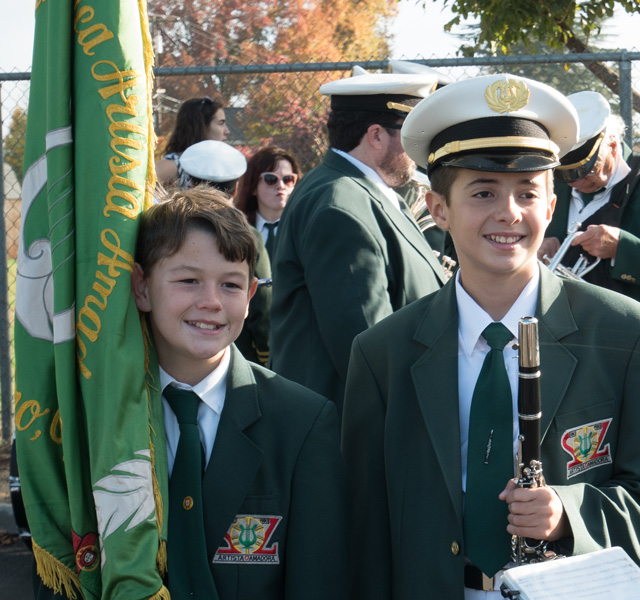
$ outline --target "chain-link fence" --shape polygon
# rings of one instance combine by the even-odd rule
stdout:
[[[342,77],[357,64],[370,71],[388,71],[388,60],[322,63],[296,63],[170,67],[160,67],[155,70],[154,117],[158,140],[157,155],[161,156],[180,104],[191,96],[220,95],[226,104],[225,112],[231,132],[227,141],[249,154],[263,145],[278,144],[293,153],[306,171],[318,164],[326,149],[325,121],[330,102],[317,91],[323,83]],[[428,65],[456,80],[487,73],[510,72],[546,82],[566,94],[587,89],[602,92],[627,124],[626,141],[631,144],[636,141],[635,131],[640,131],[640,125],[634,125],[635,117],[640,111],[640,96],[633,92],[633,80],[640,69],[640,53],[623,51],[584,55],[575,54],[496,57],[410,59],[414,62]],[[12,349],[17,249],[19,236],[22,170],[29,88],[29,73],[0,73],[0,119],[2,124],[1,151],[3,168],[0,198],[5,217],[0,230],[0,242],[4,240],[6,251],[0,262],[0,376],[2,440],[8,440],[12,431],[13,354]]]

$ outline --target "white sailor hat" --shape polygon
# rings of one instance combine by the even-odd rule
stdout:
[[[408,116],[402,127],[402,143],[406,153],[429,173],[437,166],[446,165],[483,171],[506,172],[524,172],[551,169],[559,164],[559,158],[572,149],[578,138],[578,117],[574,107],[563,94],[540,82],[508,74],[477,77],[455,82],[438,90],[420,102]]]
[[[605,134],[606,123],[611,113],[611,109],[608,101],[600,93],[591,91],[583,91],[572,94],[567,97],[576,109],[579,119],[579,138],[572,150],[561,159],[561,165],[554,171],[554,177],[558,180],[568,183],[572,183],[586,176],[592,169],[597,159],[599,150]]]
[[[454,82],[455,80],[451,77],[433,68],[423,64],[409,61],[399,60],[389,60],[389,68],[391,73],[402,74],[430,74],[436,77],[437,81],[437,89]]]
[[[179,161],[184,171],[192,177],[205,181],[209,181],[217,183],[223,183],[236,180],[244,174],[247,168],[247,161],[243,154],[232,146],[221,141],[207,140],[189,146],[181,155]]]
[[[426,97],[434,90],[437,84],[437,77],[430,73],[422,74],[393,74],[389,73],[371,74],[361,67],[355,66],[351,77],[345,78],[324,84],[320,88],[320,94],[331,96],[331,109],[357,111],[392,113],[404,117],[409,113],[416,101]]]

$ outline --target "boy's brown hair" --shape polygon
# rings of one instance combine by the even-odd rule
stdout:
[[[231,262],[247,262],[249,269],[249,279],[253,278],[257,253],[257,246],[255,236],[243,213],[235,207],[225,194],[209,186],[204,185],[189,189],[177,188],[165,191],[162,200],[141,214],[135,257],[136,262],[140,264],[145,276],[149,275],[153,267],[161,260],[171,256],[179,250],[184,242],[188,233],[194,229],[211,233],[215,238],[218,249],[225,259]]]

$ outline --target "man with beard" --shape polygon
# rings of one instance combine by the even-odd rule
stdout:
[[[404,119],[414,105],[433,90],[437,81],[432,74],[371,74],[359,69],[357,76],[325,84],[319,92],[331,96],[331,109],[327,124],[330,148],[321,164],[303,177],[294,190],[281,217],[273,264],[273,286],[271,344],[271,366],[273,370],[333,400],[341,411],[350,347],[355,336],[403,306],[441,287],[445,281],[444,272],[406,205],[392,188],[400,186],[411,178],[415,165],[401,147],[400,130]]]

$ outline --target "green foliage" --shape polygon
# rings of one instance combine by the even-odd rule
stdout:
[[[12,120],[9,126],[9,132],[3,142],[3,149],[4,159],[12,168],[21,185],[22,184],[23,176],[23,159],[25,146],[25,142],[27,118],[27,112],[20,108],[16,108],[12,115]]]
[[[592,37],[598,35],[603,21],[613,16],[615,7],[619,6],[629,13],[640,12],[640,0],[585,0],[580,2],[573,0],[432,0],[432,2],[443,1],[444,5],[450,7],[455,17],[446,26],[447,31],[469,18],[479,19],[479,30],[474,38],[475,48],[490,47],[498,54],[513,54],[516,46],[531,52],[539,41],[547,45],[547,51],[557,52],[563,49],[571,37],[578,36],[587,44]],[[462,47],[462,54],[470,54],[474,49],[470,47]]]

